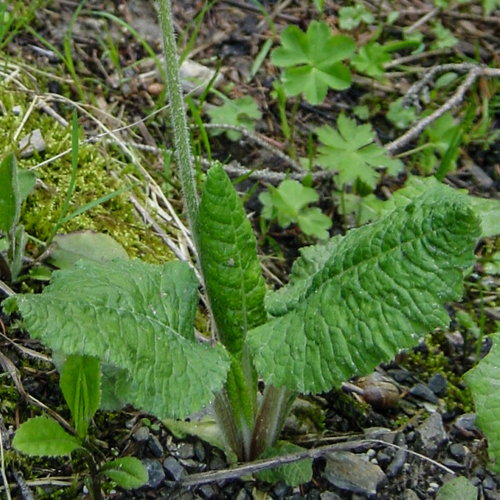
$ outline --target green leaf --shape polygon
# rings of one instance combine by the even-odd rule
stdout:
[[[380,77],[385,74],[384,65],[392,59],[384,46],[376,42],[372,42],[361,47],[356,56],[352,58],[352,62],[355,68],[360,72],[373,77]]]
[[[27,198],[34,188],[36,183],[36,175],[32,171],[18,168],[18,173],[19,193],[21,202]]]
[[[398,128],[400,129],[404,129],[408,127],[417,120],[417,115],[416,108],[412,106],[401,106],[401,99],[397,99],[396,101],[391,102],[389,106],[389,110],[386,115],[386,118]]]
[[[60,386],[71,413],[76,431],[80,439],[85,438],[90,421],[99,407],[100,401],[100,368],[98,359],[93,357],[77,355],[69,355],[62,370],[60,380]]]
[[[74,268],[55,272],[52,283],[40,295],[17,295],[3,303],[11,310],[17,306],[31,335],[40,339],[51,348],[67,354],[77,354],[97,357],[104,363],[127,371],[129,378],[120,377],[116,392],[129,402],[160,417],[186,415],[198,410],[211,401],[213,394],[223,385],[229,366],[229,360],[222,347],[212,347],[195,342],[193,326],[197,296],[197,280],[193,272],[185,262],[171,262],[158,266],[136,261],[114,261],[103,264],[89,261],[80,261]]]
[[[473,251],[479,235],[479,224],[465,197],[444,186],[440,186],[429,191],[405,207],[393,211],[385,219],[351,231],[334,246],[323,268],[315,273],[301,290],[301,301],[296,298],[288,304],[282,315],[248,333],[248,343],[257,370],[267,383],[305,393],[327,391],[353,376],[369,373],[379,363],[390,359],[401,349],[415,345],[421,335],[434,328],[448,326],[449,318],[443,306],[446,302],[459,299],[462,291],[463,270],[473,263]]]
[[[4,158],[0,165],[0,231],[8,233],[16,226],[19,220],[20,208],[22,201],[19,189],[18,172],[15,155],[11,153]]]
[[[337,124],[338,132],[329,126],[324,126],[315,130],[322,145],[318,149],[318,154],[317,162],[323,167],[337,171],[335,178],[336,183],[339,188],[352,184],[358,180],[374,189],[381,175],[377,172],[377,168],[385,168],[390,175],[396,175],[405,167],[401,161],[389,158],[383,147],[374,144],[375,134],[370,125],[366,124],[357,126],[355,121],[342,114],[338,116]]]
[[[120,487],[129,489],[134,488],[139,488],[148,482],[148,473],[141,461],[134,457],[123,457],[112,461],[108,462],[101,468],[101,472],[117,483]]]
[[[410,176],[407,181],[405,187],[395,192],[392,197],[380,206],[379,215],[386,215],[395,208],[404,206],[428,190],[442,184],[434,177]],[[488,199],[471,196],[467,196],[468,199],[475,213],[481,219],[481,237],[490,237],[500,234],[500,200],[494,199]],[[460,191],[466,193],[466,190]]]
[[[488,450],[492,463],[492,467],[495,472],[500,472],[500,361],[500,331],[490,336],[493,341],[493,345],[489,353],[481,360],[479,364],[464,375],[464,379],[471,390],[475,405],[477,415],[476,422],[485,435],[488,440]]]
[[[492,11],[496,8],[500,8],[500,0],[482,0],[483,10],[485,14],[486,15],[490,15]]]
[[[198,232],[200,236],[201,261],[206,287],[221,341],[232,354],[239,355],[248,330],[264,322],[266,318],[263,304],[265,292],[265,287],[256,250],[256,240],[242,203],[229,178],[220,164],[209,169],[204,187],[199,211]]]
[[[443,26],[441,22],[437,21],[434,24],[432,31],[436,38],[434,42],[430,46],[431,50],[436,50],[454,47],[459,41],[455,36],[453,36],[452,32]]]
[[[264,205],[262,216],[270,220],[277,219],[278,224],[284,228],[288,227],[291,223],[297,223],[304,234],[314,236],[320,239],[324,239],[328,238],[328,234],[327,230],[331,227],[332,223],[331,219],[322,213],[319,208],[310,208],[306,205],[319,201],[319,194],[312,188],[304,186],[300,182],[293,180],[285,180],[276,188],[269,186],[269,193],[261,193],[259,199]]]
[[[285,90],[290,97],[303,93],[307,101],[314,105],[320,104],[325,98],[329,87],[338,90],[347,89],[351,84],[351,74],[348,68],[339,62],[351,56],[355,49],[355,44],[350,37],[339,35],[333,36],[327,24],[323,22],[313,21],[309,26],[306,34],[296,26],[288,26],[281,34],[281,46],[272,51],[271,60],[273,64],[285,68],[283,75],[283,82]]]
[[[452,479],[444,484],[439,490],[437,496],[437,500],[477,500],[478,492],[477,488],[466,478],[461,476]]]
[[[250,130],[254,130],[256,121],[260,119],[262,115],[255,100],[249,96],[245,96],[240,98],[232,100],[228,100],[221,106],[209,108],[207,111],[212,123],[218,123],[246,128]],[[241,133],[234,130],[216,129],[210,129],[213,135],[225,133],[230,140],[236,141],[241,138]]]
[[[273,483],[282,480],[290,486],[297,486],[309,482],[312,478],[312,459],[304,459],[299,461],[290,463],[276,468],[263,470],[256,474],[259,479],[266,482]],[[275,446],[267,450],[259,458],[261,459],[285,455],[305,450],[303,448],[287,441],[278,441]]]
[[[339,27],[343,30],[351,30],[358,27],[362,23],[370,24],[375,21],[374,17],[370,11],[366,9],[365,5],[358,4],[352,7],[342,7],[339,11]]]
[[[79,440],[75,437],[69,434],[54,420],[46,417],[41,416],[30,419],[22,424],[16,432],[12,444],[14,448],[21,452],[31,456],[66,456],[75,450],[81,447]]]
[[[61,269],[70,268],[80,259],[92,260],[100,262],[105,262],[116,258],[128,260],[128,255],[124,248],[115,240],[110,236],[106,234],[93,232],[94,231],[85,230],[61,235],[56,235],[49,249],[47,259],[49,263]]]

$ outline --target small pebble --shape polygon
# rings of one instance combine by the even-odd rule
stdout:
[[[424,400],[434,404],[437,404],[439,400],[432,390],[426,385],[422,383],[419,383],[414,386],[409,391],[412,396],[417,397]]]
[[[205,448],[203,444],[199,441],[196,441],[194,446],[194,450],[196,457],[199,461],[204,461],[206,456]]]
[[[162,83],[155,82],[148,85],[147,90],[150,95],[155,96],[155,97],[160,95],[163,91],[165,87]]]
[[[165,470],[173,480],[178,481],[185,475],[185,470],[183,466],[177,461],[175,457],[169,455],[163,462],[163,467]]]
[[[146,485],[151,488],[155,488],[159,486],[165,478],[165,473],[162,466],[160,462],[154,459],[143,459],[142,462],[146,469],[148,473],[148,481]]]
[[[433,494],[437,492],[439,490],[440,486],[438,483],[434,482],[430,482],[427,491],[429,494]]]
[[[390,463],[393,457],[383,451],[382,451],[377,454],[377,460],[380,466],[385,467]]]
[[[185,459],[192,458],[195,454],[194,446],[190,443],[181,443],[178,449],[178,454],[179,458]]]
[[[289,494],[289,488],[287,484],[283,481],[279,481],[273,486],[272,491],[278,498],[283,498],[288,492]]]
[[[407,455],[406,451],[402,449],[398,449],[393,460],[388,466],[385,471],[386,475],[391,478],[398,476],[401,472],[406,462]]]
[[[447,380],[441,373],[437,373],[432,376],[427,385],[432,391],[436,395],[441,397],[445,395],[447,387]]]
[[[136,441],[141,442],[147,441],[149,439],[150,433],[149,428],[145,427],[146,426],[141,426],[133,433],[133,437]]]
[[[215,486],[214,486],[210,484],[204,484],[198,488],[198,492],[202,495],[203,498],[208,499],[216,498],[218,494],[217,490],[216,490]]]
[[[341,497],[335,493],[330,491],[325,491],[320,494],[320,500],[341,500]]]
[[[462,464],[453,459],[449,458],[447,458],[442,461],[443,465],[455,471],[462,471],[465,469],[465,465]]]
[[[215,455],[210,459],[210,463],[209,468],[212,470],[220,470],[225,468],[226,464],[222,458],[217,455]]]
[[[463,461],[466,455],[466,449],[463,445],[458,443],[455,443],[450,446],[449,451],[452,457],[459,461]]]
[[[483,488],[490,490],[492,490],[496,489],[497,485],[494,479],[490,476],[486,476],[483,480],[482,485],[483,483]]]
[[[12,108],[12,113],[16,116],[18,116],[22,114],[22,107],[19,105],[17,105]]]
[[[151,434],[148,440],[148,447],[154,457],[159,458],[163,456],[164,452],[163,448],[159,440],[156,435],[152,434]]]
[[[475,424],[476,417],[476,413],[467,413],[461,415],[455,420],[453,424],[456,429],[465,437],[471,438],[476,437],[480,434],[479,430]]]
[[[411,372],[407,370],[403,369],[391,369],[386,372],[397,382],[402,383],[403,383],[410,379],[412,376]]]
[[[25,136],[20,140],[18,145],[20,152],[20,158],[28,158],[32,156],[35,151],[39,153],[43,152],[46,148],[46,144],[41,133],[40,129],[35,129],[29,134]]]

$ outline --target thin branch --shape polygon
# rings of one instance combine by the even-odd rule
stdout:
[[[472,64],[465,63],[463,64],[456,64],[444,65],[436,67],[431,70],[418,82],[412,86],[405,97],[405,101],[408,96],[416,96],[420,91],[438,72],[447,71],[468,71],[466,78],[457,89],[453,96],[431,114],[417,122],[416,124],[395,140],[385,145],[386,152],[393,154],[417,137],[423,130],[449,110],[458,105],[463,101],[465,94],[471,87],[479,76],[496,77],[500,76],[500,69],[488,68]]]
[[[434,8],[421,17],[421,18],[405,30],[407,34],[411,33],[419,28],[424,24],[430,19],[439,13],[440,8]]]

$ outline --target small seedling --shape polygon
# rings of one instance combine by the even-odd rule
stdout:
[[[322,213],[320,209],[316,207],[312,208],[307,206],[312,203],[316,203],[319,199],[318,193],[312,188],[304,186],[296,180],[285,180],[276,188],[270,186],[269,191],[260,194],[259,199],[263,205],[262,216],[269,220],[277,220],[278,224],[284,229],[293,223],[297,223],[300,229],[306,234],[323,240],[328,238],[328,230],[332,224],[331,219]]]
[[[389,111],[387,112],[386,117],[393,125],[399,129],[404,129],[408,127],[416,121],[418,115],[416,110],[414,106],[406,105],[401,105],[401,99],[398,99],[390,103],[389,107]]]
[[[326,23],[313,20],[305,33],[296,26],[289,26],[281,33],[281,46],[272,51],[271,60],[274,65],[285,68],[282,75],[283,84],[288,96],[295,96],[302,93],[307,101],[312,105],[320,104],[325,98],[329,88],[340,90],[347,89],[351,84],[351,73],[347,66],[339,62],[350,57],[355,49],[355,44],[350,37],[339,35],[334,36]]]
[[[244,127],[250,130],[254,130],[256,121],[260,119],[262,115],[255,100],[249,96],[245,96],[240,98],[232,100],[228,100],[221,106],[209,108],[207,111],[212,123],[218,123],[228,125],[232,125],[236,127]],[[241,138],[241,133],[236,130],[215,129],[211,129],[211,133],[214,135],[225,133],[230,140],[236,141]]]
[[[430,47],[432,50],[436,50],[449,48],[454,47],[458,42],[458,38],[454,37],[450,30],[446,28],[438,21],[433,24],[432,33],[434,34],[435,38]]]
[[[358,27],[362,23],[369,24],[373,23],[375,19],[373,15],[363,4],[358,4],[352,7],[342,7],[339,11],[339,27],[343,30],[352,30]]]
[[[32,172],[19,169],[14,154],[8,154],[0,164],[0,236],[5,237],[5,244],[0,246],[5,252],[0,252],[0,269],[8,281],[12,282],[16,281],[22,269],[26,238],[24,227],[19,223],[22,204],[34,187],[36,178]]]
[[[355,121],[342,114],[337,119],[337,131],[328,125],[315,129],[319,139],[323,145],[319,147],[317,161],[320,166],[337,171],[335,178],[337,187],[342,188],[347,185],[351,185],[358,180],[374,190],[380,177],[378,169],[383,168],[390,175],[396,175],[404,169],[401,161],[389,158],[384,148],[375,143],[375,133],[370,125],[366,124],[358,126]]]
[[[43,416],[31,418],[20,426],[13,439],[13,447],[21,452],[34,457],[46,456],[55,457],[70,456],[74,453],[81,453],[88,465],[90,474],[88,483],[88,487],[91,498],[95,500],[102,498],[100,483],[102,476],[106,476],[114,481],[123,488],[137,488],[147,483],[148,475],[146,469],[139,460],[133,457],[124,457],[109,461],[99,467],[92,449],[88,434],[89,425],[100,404],[101,396],[100,388],[101,378],[99,362],[97,358],[88,356],[70,355],[66,360],[61,372],[60,385],[63,394],[71,413],[75,432],[69,433],[55,420]]]

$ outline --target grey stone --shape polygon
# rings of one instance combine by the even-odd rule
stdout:
[[[443,460],[442,464],[450,469],[451,469],[455,471],[462,471],[465,469],[465,465],[460,463],[455,460],[450,458],[447,458]]]
[[[168,456],[163,462],[163,467],[168,474],[176,481],[179,481],[185,474],[185,469],[174,456]]]
[[[181,443],[178,448],[178,454],[179,458],[185,459],[192,458],[195,454],[194,446],[190,443]]]
[[[146,484],[147,487],[154,488],[158,487],[162,482],[165,478],[165,473],[160,462],[154,459],[143,459],[142,462],[146,469],[148,473],[148,481]]]
[[[210,484],[204,484],[198,488],[198,491],[204,499],[211,499],[216,497],[218,493],[216,487]]]
[[[422,383],[419,383],[414,386],[409,391],[412,396],[416,397],[434,404],[437,404],[439,400],[432,390],[426,385]]]
[[[203,444],[199,441],[196,441],[194,446],[194,450],[196,457],[199,461],[204,461],[206,456],[205,448]]]
[[[149,428],[144,426],[141,426],[133,433],[133,437],[136,441],[141,442],[147,441],[149,439],[150,433]]]
[[[341,497],[336,494],[336,493],[328,491],[327,491],[320,493],[320,500],[341,500]]]
[[[350,452],[339,452],[328,455],[324,473],[324,477],[337,488],[370,497],[377,495],[377,488],[386,481],[386,476],[380,467],[367,461],[360,456]]]
[[[394,380],[400,383],[404,383],[405,382],[412,377],[412,373],[407,370],[403,369],[391,369],[386,372],[394,379]]]
[[[393,445],[396,433],[387,428],[383,427],[371,427],[364,430],[365,438],[368,439],[375,439],[384,441]]]
[[[447,380],[441,373],[437,373],[432,376],[427,385],[432,391],[436,395],[440,397],[446,395],[447,385]]]
[[[153,434],[152,433],[149,437],[148,442],[148,447],[154,457],[159,458],[163,456],[164,452],[163,446],[161,444],[157,436]]]
[[[483,488],[490,490],[494,490],[497,489],[497,485],[494,479],[490,476],[486,476],[483,480],[482,485],[483,483]]]
[[[407,455],[406,451],[403,449],[398,449],[393,459],[385,471],[388,477],[391,478],[395,477],[400,474],[406,461]]]
[[[46,144],[41,133],[40,129],[35,129],[29,134],[23,137],[20,141],[18,145],[20,152],[21,158],[27,158],[32,156],[35,151],[40,153],[46,150]]]
[[[455,443],[450,446],[449,451],[452,457],[457,460],[459,461],[463,461],[467,453],[467,451],[466,447],[461,444],[457,443]]]
[[[284,498],[284,496],[288,493],[290,489],[287,484],[283,481],[279,481],[273,486],[272,491],[278,498]]]
[[[453,424],[454,426],[463,436],[471,438],[472,437],[476,437],[480,435],[480,431],[475,424],[476,418],[476,413],[465,413],[456,418]]]
[[[12,108],[12,113],[16,116],[18,116],[22,114],[22,107],[19,105],[17,105]]]
[[[212,470],[220,470],[225,468],[226,464],[222,458],[217,455],[214,455],[210,460],[209,468]]]
[[[427,418],[416,430],[420,434],[420,438],[422,442],[422,448],[425,453],[432,457],[448,440],[447,434],[444,428],[441,415],[438,413],[434,413]]]
[[[500,500],[500,492],[496,491],[489,490],[485,489],[484,491],[484,495],[486,499],[487,500]]]

